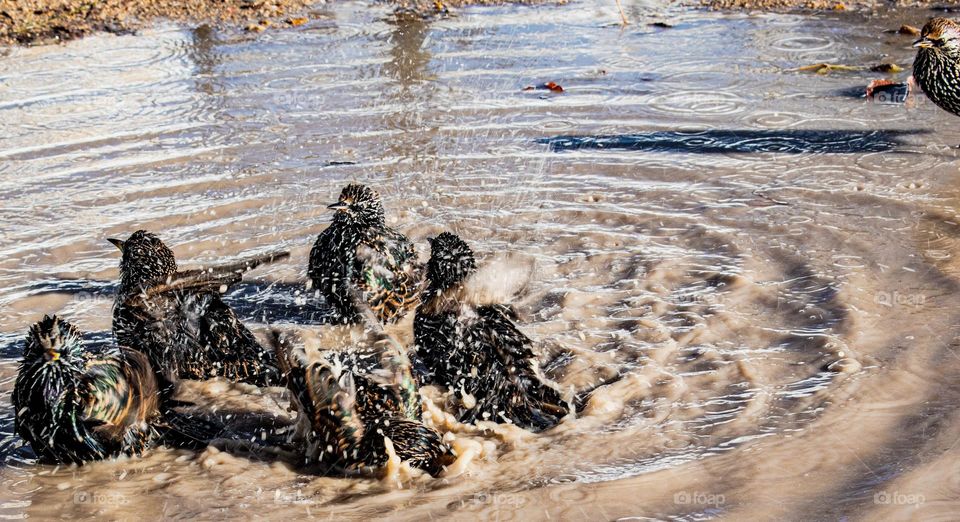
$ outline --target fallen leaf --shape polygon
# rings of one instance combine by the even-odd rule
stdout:
[[[309,21],[308,18],[304,17],[300,17],[298,18],[291,18],[286,20],[286,24],[287,23],[292,26],[299,26],[305,24]]]
[[[871,67],[870,70],[874,72],[891,73],[898,73],[903,71],[903,68],[896,64],[890,63],[884,63]]]
[[[833,71],[856,71],[861,69],[857,67],[837,64],[820,63],[801,67],[795,70],[802,72],[813,72],[817,74],[827,74]]]
[[[908,25],[904,24],[898,29],[897,33],[904,35],[918,36],[921,34],[921,30],[913,26]]]
[[[562,87],[554,82],[547,82],[547,83],[543,85],[543,87],[550,90],[554,92],[563,92],[564,90]]]

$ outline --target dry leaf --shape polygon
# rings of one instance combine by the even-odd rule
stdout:
[[[897,32],[903,35],[918,36],[921,34],[921,30],[913,26],[907,25],[905,24],[900,27]]]
[[[871,67],[871,71],[875,72],[890,73],[898,73],[903,71],[903,68],[896,64],[890,63],[884,63]]]
[[[304,24],[308,22],[308,18],[304,17],[301,17],[297,18],[291,18],[286,20],[287,23],[292,26],[299,26]]]

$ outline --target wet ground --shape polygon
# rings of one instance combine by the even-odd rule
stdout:
[[[958,152],[960,121],[920,97],[908,107],[855,96],[871,79],[893,77],[867,71],[808,74],[794,69],[818,62],[863,64],[912,62],[911,38],[884,32],[906,23],[919,26],[931,12],[902,10],[870,19],[852,15],[722,14],[642,1],[625,6],[633,24],[621,30],[614,5],[578,1],[560,10],[512,6],[472,8],[451,19],[399,21],[364,4],[336,3],[303,27],[259,34],[166,26],[135,36],[96,36],[58,47],[11,49],[0,61],[0,378],[1,514],[14,518],[247,517],[571,519],[894,520],[955,518],[960,497],[958,303]],[[524,331],[537,340],[551,376],[580,390],[618,377],[594,393],[579,417],[535,437],[503,425],[476,429],[445,422],[435,406],[430,417],[480,454],[461,476],[387,481],[322,477],[274,460],[209,449],[199,454],[165,449],[76,469],[37,465],[12,433],[9,399],[22,335],[43,313],[56,312],[103,339],[108,331],[118,255],[106,240],[144,227],[162,235],[185,268],[286,247],[292,258],[258,270],[227,297],[262,332],[268,322],[323,332],[315,311],[288,291],[304,278],[309,247],[331,217],[325,207],[350,180],[370,183],[384,194],[391,223],[417,239],[451,228],[486,256],[511,251],[536,262],[535,276],[517,303]],[[196,396],[221,409],[286,416],[283,393],[214,381],[193,386]],[[556,81],[564,92],[523,88]]]

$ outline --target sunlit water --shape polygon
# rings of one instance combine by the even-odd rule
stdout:
[[[613,2],[577,3],[559,8],[467,8],[451,19],[396,21],[385,8],[343,2],[317,9],[309,26],[260,34],[163,27],[135,36],[95,36],[63,46],[12,50],[0,60],[0,307],[2,456],[0,514],[7,517],[125,518],[158,517],[439,517],[514,519],[712,518],[749,519],[955,519],[960,496],[959,403],[957,168],[960,120],[920,98],[911,107],[868,102],[854,94],[880,73],[841,72],[823,76],[792,71],[818,61],[862,65],[912,62],[911,38],[883,31],[924,21],[929,12],[904,10],[880,17],[720,14],[638,2],[626,5],[633,24],[621,30]],[[324,478],[278,461],[211,449],[201,454],[159,448],[144,456],[69,469],[37,465],[13,435],[10,397],[22,335],[43,313],[58,312],[101,339],[108,336],[118,253],[104,239],[150,228],[173,247],[183,268],[285,247],[293,257],[253,273],[227,297],[260,332],[268,321],[322,331],[309,304],[281,292],[304,278],[308,252],[342,184],[357,180],[372,184],[385,196],[390,222],[417,240],[451,228],[483,255],[513,251],[536,261],[536,275],[518,301],[524,331],[537,340],[551,376],[582,391],[604,381],[576,418],[536,437],[503,427],[485,430],[446,425],[458,438],[483,444],[483,454],[458,478],[409,477],[400,487],[373,479]],[[286,414],[284,393],[211,382],[194,389],[217,408]],[[563,85],[564,93],[523,89],[550,81]]]

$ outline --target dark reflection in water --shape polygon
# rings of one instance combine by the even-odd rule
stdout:
[[[322,300],[307,290],[303,284],[295,282],[286,282],[242,281],[232,286],[224,296],[225,301],[234,309],[241,320],[260,323],[288,322],[313,325],[330,323],[332,311]],[[47,279],[26,285],[20,289],[27,296],[34,296],[54,294],[64,294],[83,299],[107,299],[112,302],[118,286],[115,282],[77,279]],[[0,335],[0,356],[19,356],[19,350],[13,346],[19,338],[12,342]],[[100,340],[93,335],[90,340]]]
[[[391,46],[389,53],[391,58],[384,66],[384,73],[396,79],[405,90],[412,85],[427,79],[427,66],[431,59],[431,54],[423,49],[423,44],[426,39],[430,29],[429,24],[419,16],[399,14],[390,22],[393,27],[389,39]]]
[[[223,59],[217,49],[219,44],[215,30],[208,25],[201,25],[192,31],[191,45],[188,50],[188,57],[196,64],[195,86],[198,92],[209,95],[220,93],[224,90],[217,72],[217,68]]]
[[[906,143],[903,138],[909,136],[927,134],[927,130],[886,130],[864,131],[838,130],[788,130],[711,130],[694,133],[670,131],[617,135],[595,136],[561,136],[539,139],[538,142],[548,144],[553,151],[588,149],[603,149],[711,154],[722,153],[818,153],[848,154],[890,151]]]
[[[435,112],[431,103],[434,98],[434,89],[428,67],[433,56],[425,49],[424,44],[430,32],[430,24],[420,17],[407,14],[398,14],[388,22],[393,26],[389,36],[390,47],[389,52],[390,60],[384,64],[382,73],[396,80],[397,84],[385,90],[384,95],[393,105],[394,109],[386,117],[386,124],[391,128],[405,131],[387,144],[387,155],[408,159],[416,163],[432,162],[439,153],[430,133],[416,132],[431,125],[424,121],[426,116]]]

